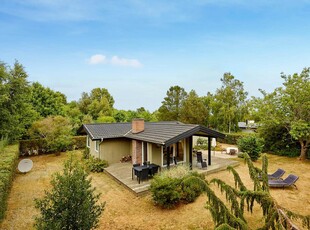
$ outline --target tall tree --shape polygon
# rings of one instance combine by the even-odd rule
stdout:
[[[269,94],[262,90],[261,91],[264,96],[262,100],[258,101],[259,112],[261,119],[261,124],[266,127],[273,126],[283,127],[287,130],[291,137],[299,142],[301,149],[299,158],[302,160],[306,159],[310,143],[310,75],[309,77],[310,68],[305,68],[300,74],[296,73],[292,75],[286,75],[282,73],[281,77],[284,81],[283,86],[275,89],[274,92],[270,93]]]
[[[21,138],[26,132],[26,130],[38,116],[36,112],[34,111],[30,102],[30,86],[27,80],[28,76],[23,67],[20,63],[16,61],[13,68],[9,67],[3,63],[0,63],[0,89],[1,93],[0,100],[0,137],[7,137],[11,140],[15,140]]]
[[[196,124],[205,124],[205,123],[208,113],[207,109],[204,103],[204,99],[199,97],[194,90],[191,90],[188,95],[186,99],[183,102],[182,108],[181,109],[181,113],[180,120],[185,123]]]
[[[166,95],[167,95],[162,102],[161,106],[158,110],[159,114],[158,115],[159,120],[164,120],[168,121],[175,120],[180,120],[180,113],[182,104],[187,95],[187,92],[182,87],[178,86],[171,86],[167,92]]]
[[[31,89],[32,93],[31,102],[34,108],[42,117],[46,117],[50,115],[64,115],[64,107],[67,103],[65,95],[57,91],[56,92],[47,87],[45,87],[38,82],[34,82],[32,85]]]
[[[91,92],[90,94],[83,92],[82,95],[81,99],[79,101],[79,107],[81,111],[85,114],[90,114],[95,121],[99,116],[103,117],[104,116],[112,116],[113,110],[114,100],[112,96],[110,94],[107,89],[103,88],[94,88]]]
[[[213,121],[213,125],[217,128],[223,131],[229,132],[233,131],[237,131],[238,127],[237,125],[239,121],[243,120],[246,113],[246,98],[248,94],[244,89],[242,81],[236,80],[234,76],[229,73],[224,73],[223,78],[221,78],[222,85],[220,89],[218,89],[214,95],[214,100],[212,104]]]

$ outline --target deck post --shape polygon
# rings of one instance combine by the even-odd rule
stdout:
[[[211,138],[212,137],[208,136],[208,165],[211,165]]]
[[[192,137],[193,136],[189,137],[189,166],[191,171],[192,169],[192,162],[193,158],[192,153],[193,155],[192,147],[193,143],[192,142]]]
[[[171,168],[170,167],[170,147],[165,147],[167,159],[167,169]]]

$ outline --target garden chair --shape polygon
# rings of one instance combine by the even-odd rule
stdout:
[[[132,180],[133,178],[133,173],[136,177],[137,175],[137,174],[135,170],[134,171],[134,167],[140,166],[140,163],[135,163],[137,164],[133,164],[132,171]]]
[[[276,180],[281,179],[282,175],[283,176],[285,172],[286,171],[280,168],[278,168],[274,173],[266,175],[268,176],[268,180]],[[259,175],[259,179],[262,179],[262,177],[263,176]]]
[[[201,152],[197,152],[196,157],[197,155],[197,161],[196,166],[199,162],[201,164],[201,168],[206,168],[207,167],[206,160],[202,158],[202,153]]]
[[[154,166],[152,166],[150,170],[151,177],[153,177],[156,173],[157,175],[160,166],[158,165]]]
[[[149,168],[143,168],[142,170],[138,175],[138,182],[140,185],[140,181],[148,180],[149,172]]]
[[[269,187],[284,188],[292,186],[295,186],[296,190],[297,189],[297,185],[296,187],[295,183],[299,178],[298,176],[292,174],[291,173],[288,177],[283,180],[279,179],[281,180],[270,180],[268,181]]]
[[[173,157],[173,161],[176,166],[178,164],[177,159],[176,157]]]

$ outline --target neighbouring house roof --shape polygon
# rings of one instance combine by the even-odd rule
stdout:
[[[241,129],[256,129],[258,128],[258,124],[256,123],[239,122],[238,123],[238,127]]]
[[[90,136],[92,140],[101,140],[115,138],[126,138],[144,141],[167,146],[185,138],[195,135],[208,136],[217,138],[223,138],[226,136],[224,134],[200,125],[186,124],[179,122],[173,121],[175,122],[145,122],[144,127],[144,131],[137,133],[132,133],[132,123],[113,123],[91,124],[85,124],[80,128],[79,132],[82,134],[83,130]]]

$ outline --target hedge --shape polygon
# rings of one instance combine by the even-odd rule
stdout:
[[[15,146],[9,146],[5,148],[3,153],[0,153],[0,222],[3,220],[7,206],[7,200],[12,183],[14,176],[18,160],[18,150],[17,145],[13,145]]]
[[[53,153],[47,149],[45,140],[43,139],[33,139],[31,140],[23,140],[19,141],[19,152],[21,156],[36,155],[42,154]],[[67,150],[79,149],[87,147],[86,146],[86,136],[74,136],[72,142],[72,144],[67,147],[64,151]]]

